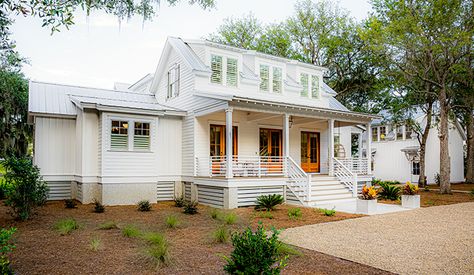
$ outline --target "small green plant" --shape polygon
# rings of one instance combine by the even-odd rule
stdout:
[[[101,243],[101,241],[99,237],[95,236],[91,239],[89,246],[90,249],[95,252],[99,250]]]
[[[335,216],[336,212],[335,208],[331,209],[319,209],[319,210],[323,215],[328,216]]]
[[[243,232],[232,235],[232,244],[234,249],[231,253],[230,257],[225,257],[227,263],[224,267],[224,271],[230,274],[279,274],[281,269],[285,267],[288,256],[281,256],[278,251],[281,242],[278,239],[278,232],[274,228],[271,235],[267,235],[266,231],[260,223],[255,232],[254,233],[251,228],[248,228]]]
[[[371,184],[373,186],[381,185],[379,184],[383,181],[380,179],[374,179],[376,178],[372,179]]]
[[[185,205],[185,201],[184,197],[180,196],[181,197],[177,197],[174,199],[175,205],[175,207],[180,207],[180,208],[184,206]]]
[[[3,180],[0,176],[0,200],[1,200],[5,199],[7,195],[10,191],[12,189],[12,185],[11,184],[7,184],[5,180]]]
[[[67,199],[63,202],[65,203],[65,208],[69,209],[73,209],[76,208],[77,204],[75,200],[71,199]]]
[[[131,224],[127,224],[122,230],[122,235],[129,238],[135,237],[139,237],[141,234],[141,232],[135,225]]]
[[[178,227],[180,223],[178,217],[174,215],[170,215],[168,216],[167,216],[165,221],[168,228],[176,228]]]
[[[385,182],[380,182],[380,184],[381,188],[378,191],[378,197],[383,199],[392,200],[392,201],[397,200],[400,198],[400,194],[401,188],[398,186]]]
[[[14,274],[13,270],[11,268],[10,263],[9,256],[13,251],[16,247],[12,239],[13,234],[16,232],[16,228],[13,227],[8,229],[4,228],[0,228],[0,247],[1,245],[0,252],[0,274]]]
[[[67,219],[60,220],[55,224],[55,228],[60,234],[61,235],[67,235],[71,233],[73,231],[79,229],[80,226],[79,225],[75,219],[71,218],[67,218]]]
[[[292,208],[288,209],[288,217],[291,219],[298,219],[302,217],[302,212],[300,208]]]
[[[285,201],[284,200],[283,196],[278,194],[273,194],[269,195],[262,195],[257,198],[257,203],[255,207],[256,210],[265,210],[270,211],[274,210],[276,206],[281,204]]]
[[[426,204],[431,206],[435,205],[435,202],[430,200],[431,201],[426,201]]]
[[[31,159],[26,157],[20,158],[11,157],[3,161],[2,164],[6,170],[4,177],[4,184],[11,187],[7,189],[6,200],[5,204],[10,207],[12,216],[20,220],[28,220],[38,207],[45,204],[48,196],[48,187],[41,177],[39,168],[35,165],[33,163]]]
[[[220,217],[221,213],[217,208],[212,208],[211,212],[210,213],[211,218],[214,219],[218,219]]]
[[[150,259],[157,267],[162,264],[166,264],[170,262],[169,246],[168,242],[165,236],[159,233],[155,232],[151,232],[144,235],[144,239],[149,243],[149,247],[145,250],[147,255]]]
[[[99,229],[102,230],[106,230],[117,229],[118,227],[115,221],[107,221],[99,225]]]
[[[474,195],[474,187],[472,190],[471,188],[470,194],[473,195]]]
[[[298,250],[294,247],[290,245],[288,245],[282,242],[280,242],[277,250],[279,255],[282,256],[290,255],[299,256],[303,256],[303,253]]]
[[[105,210],[105,206],[101,204],[98,200],[94,200],[93,205],[94,203],[94,208],[93,212],[98,213],[103,213]]]
[[[220,243],[224,243],[228,242],[229,238],[229,232],[227,228],[223,225],[220,225],[213,233],[213,238],[215,242]]]
[[[186,202],[184,205],[184,213],[187,214],[191,214],[191,215],[199,213],[197,208],[198,202],[196,201],[189,201],[191,202]]]
[[[258,217],[268,219],[272,219],[274,218],[272,213],[269,211],[262,211],[258,213]]]
[[[149,201],[147,200],[141,200],[143,201],[139,201],[137,205],[137,209],[138,211],[145,212],[150,211],[152,207]]]
[[[231,212],[227,214],[224,217],[224,222],[229,225],[235,224],[236,223],[238,218],[236,214],[233,212]]]
[[[403,188],[403,195],[414,195],[418,194],[419,189],[417,185],[412,184],[408,181],[407,181]]]

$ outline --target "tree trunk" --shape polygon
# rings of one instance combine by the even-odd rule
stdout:
[[[474,118],[472,114],[472,113],[471,109],[466,118],[467,138],[467,151],[466,172],[466,183],[474,183]]]
[[[450,173],[450,167],[449,144],[448,119],[448,113],[447,98],[446,89],[444,85],[441,89],[439,94],[440,114],[439,136],[440,142],[440,194],[451,194]]]
[[[419,165],[420,163],[420,167],[419,184],[418,182],[419,187],[425,187],[427,183],[426,181],[425,166],[426,144],[429,133],[431,127],[432,119],[432,112],[433,102],[429,102],[426,114],[426,123],[422,136],[420,144],[419,159],[420,157]]]

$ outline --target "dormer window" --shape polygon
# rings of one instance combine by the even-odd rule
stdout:
[[[282,69],[280,68],[273,67],[273,92],[277,93],[281,93],[282,91]]]
[[[283,82],[282,77],[283,73],[282,68],[278,67],[274,67],[269,65],[264,64],[260,64],[260,91],[279,93],[282,93],[283,88],[282,85]]]
[[[179,95],[179,91],[180,73],[180,68],[179,64],[176,64],[172,66],[168,72],[168,76],[167,74],[168,80],[167,99],[175,97]]]
[[[314,75],[312,75],[311,78],[311,92],[312,98],[319,98],[319,77]]]
[[[311,75],[306,73],[301,73],[300,76],[300,83],[302,87],[301,93],[300,93],[302,97],[310,97],[316,99],[320,98],[320,83],[319,76],[315,75]]]
[[[260,86],[260,90],[263,91],[269,91],[269,77],[270,79],[269,72],[269,66],[267,65],[260,65],[260,80],[261,78]]]
[[[302,85],[301,96],[306,97],[308,96],[308,74],[304,74],[304,73],[300,75],[300,84]]]
[[[239,74],[238,65],[238,60],[235,58],[225,57],[217,55],[211,55],[211,72],[212,70],[211,79],[211,83],[219,84],[231,87],[237,87],[238,83],[238,72]]]

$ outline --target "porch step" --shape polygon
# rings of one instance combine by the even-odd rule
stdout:
[[[331,181],[337,181],[337,178],[333,176],[325,175],[313,175],[311,176],[311,180],[312,182]]]
[[[340,183],[334,184],[329,184],[313,185],[312,184],[311,189],[313,192],[317,192],[327,190],[348,190],[345,185],[341,184],[342,183]]]
[[[312,181],[311,184],[313,186],[325,186],[329,185],[336,186],[341,184],[341,182],[337,180],[330,180],[326,181]]]
[[[349,198],[347,199],[327,200],[326,200],[310,203],[311,206],[319,207],[318,206],[329,209],[333,208],[330,206],[333,204],[335,204],[348,202],[352,202],[356,200],[355,198]]]
[[[313,193],[311,197],[311,198],[314,203],[318,203],[324,201],[332,200],[345,199],[352,198],[352,193],[348,191],[344,193],[322,194],[317,194],[317,195]]]

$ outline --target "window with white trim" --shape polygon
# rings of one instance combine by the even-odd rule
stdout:
[[[260,80],[261,78],[260,86],[260,90],[263,91],[269,91],[269,85],[270,77],[269,73],[270,69],[268,65],[265,65],[261,64],[260,67]]]
[[[168,84],[167,99],[175,97],[179,95],[180,74],[180,68],[179,64],[174,64],[170,69],[168,72]]]
[[[128,150],[128,131],[129,125],[128,121],[115,120],[111,120],[111,149],[114,150]]]
[[[227,71],[226,75],[227,79],[227,86],[237,87],[238,77],[238,66],[237,59],[231,58],[227,58]]]
[[[212,70],[211,79],[211,83],[223,84],[222,83],[222,77],[223,73],[222,64],[222,56],[212,55],[211,58],[211,72]]]
[[[312,98],[319,98],[319,77],[314,75],[311,75],[311,94]]]
[[[134,150],[150,150],[150,123],[146,122],[135,122],[134,125],[134,129],[133,146]]]
[[[308,96],[308,90],[309,86],[308,79],[308,74],[302,73],[300,76],[300,84],[302,85],[301,96],[306,97]]]
[[[409,125],[405,125],[405,139],[413,139],[412,136],[413,132],[413,128]]]
[[[396,126],[396,140],[403,140],[403,126],[399,125],[400,126]]]
[[[372,141],[376,142],[377,140],[378,142],[378,127],[373,127],[371,128],[372,134]]]
[[[386,127],[384,126],[380,126],[379,129],[379,141],[385,141],[386,139]]]
[[[415,175],[420,175],[420,163],[418,162],[412,162],[412,174]]]
[[[273,86],[273,92],[277,93],[281,93],[282,91],[282,69],[277,67],[274,67],[272,68],[273,72],[273,80],[272,78]]]

